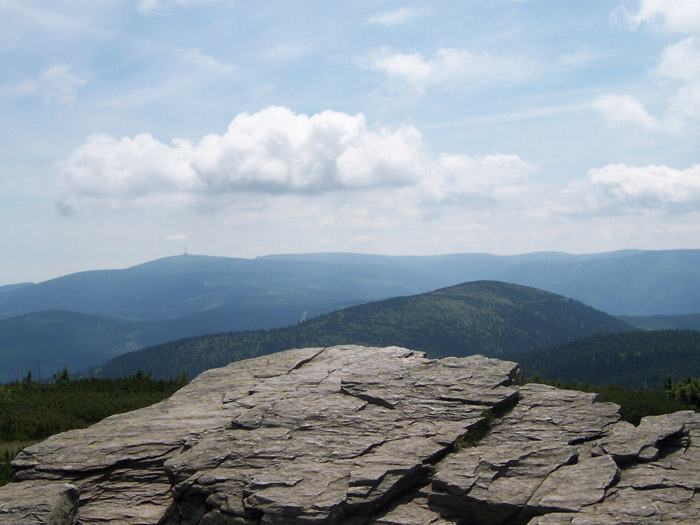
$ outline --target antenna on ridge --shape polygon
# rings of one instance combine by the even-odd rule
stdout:
[[[184,251],[183,256],[187,256],[188,255],[186,243],[185,243],[184,247]]]

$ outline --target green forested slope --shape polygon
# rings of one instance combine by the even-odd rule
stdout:
[[[531,288],[493,281],[477,281],[414,296],[397,298],[348,308],[312,319],[300,325],[277,330],[239,332],[186,339],[122,355],[111,360],[102,367],[101,373],[106,377],[116,377],[129,374],[139,369],[152,371],[155,377],[170,377],[185,372],[191,377],[208,368],[224,365],[232,361],[296,347],[329,346],[338,344],[395,345],[426,351],[430,357],[461,356],[479,353],[496,357],[509,355],[516,351],[527,351],[557,344],[594,334],[631,330],[630,326],[615,318],[570,299]]]
[[[630,388],[649,389],[661,388],[665,375],[677,380],[689,376],[700,377],[700,332],[691,330],[665,330],[661,331],[640,331],[628,333],[598,335],[534,352],[516,354],[512,358],[520,363],[526,374],[539,374],[547,380],[576,381],[597,385],[614,384]]]

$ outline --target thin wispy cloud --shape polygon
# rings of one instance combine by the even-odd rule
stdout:
[[[508,113],[487,114],[475,116],[467,118],[428,124],[421,129],[443,129],[482,126],[487,124],[500,123],[509,123],[523,121],[543,119],[572,113],[585,112],[590,111],[592,105],[587,102],[547,106],[531,107]]]
[[[486,52],[474,52],[462,49],[443,48],[428,56],[417,52],[409,53],[397,52],[387,47],[372,50],[360,63],[366,68],[382,73],[388,81],[399,87],[404,86],[422,92],[429,87],[451,87],[469,82],[486,85],[498,82],[512,82],[521,81],[531,76],[536,68],[533,62],[524,57],[494,56]]]
[[[313,46],[309,44],[304,44],[289,42],[276,45],[264,52],[262,57],[269,59],[283,61],[293,60],[303,56],[311,50]]]
[[[421,13],[414,9],[404,7],[392,11],[386,12],[372,16],[367,21],[368,24],[373,24],[387,26],[394,26],[404,24],[419,16]]]
[[[8,83],[0,85],[0,95],[14,99],[36,96],[48,105],[66,105],[74,102],[78,94],[79,89],[87,84],[86,78],[76,74],[73,67],[67,64],[54,64],[41,72],[35,77],[26,78],[14,84]]]
[[[138,0],[136,7],[140,14],[147,16],[163,12],[172,7],[193,7],[212,3],[221,0]]]
[[[203,52],[201,48],[192,48],[181,51],[181,56],[183,61],[198,69],[207,70],[219,73],[230,73],[236,68],[232,65],[224,63],[211,55]]]

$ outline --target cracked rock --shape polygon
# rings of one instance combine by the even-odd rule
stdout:
[[[697,466],[700,456],[700,418],[690,412],[644,419],[639,428],[620,422],[616,405],[598,402],[595,395],[561,390],[542,385],[515,386],[516,363],[476,356],[430,360],[423,353],[396,347],[380,348],[343,346],[291,350],[206,371],[166,401],[131,413],[115,415],[87,429],[62,433],[23,451],[13,463],[18,470],[15,481],[0,490],[0,522],[21,523],[21,500],[38,516],[54,493],[62,508],[72,500],[73,510],[54,523],[268,524],[305,523],[452,525],[460,523],[671,523],[700,521]],[[46,497],[46,501],[30,499],[29,494]]]

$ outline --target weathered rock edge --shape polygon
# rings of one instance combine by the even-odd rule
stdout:
[[[637,428],[619,420],[617,405],[598,402],[595,395],[538,385],[516,386],[517,364],[478,356],[429,360],[423,353],[396,347],[341,346],[292,350],[236,363],[203,373],[169,399],[147,408],[111,417],[87,429],[62,433],[24,450],[12,463],[19,471],[14,482],[0,489],[0,523],[94,523],[235,524],[336,523],[356,524],[637,523],[700,523],[698,460],[700,456],[700,415],[690,412],[645,418]]]

